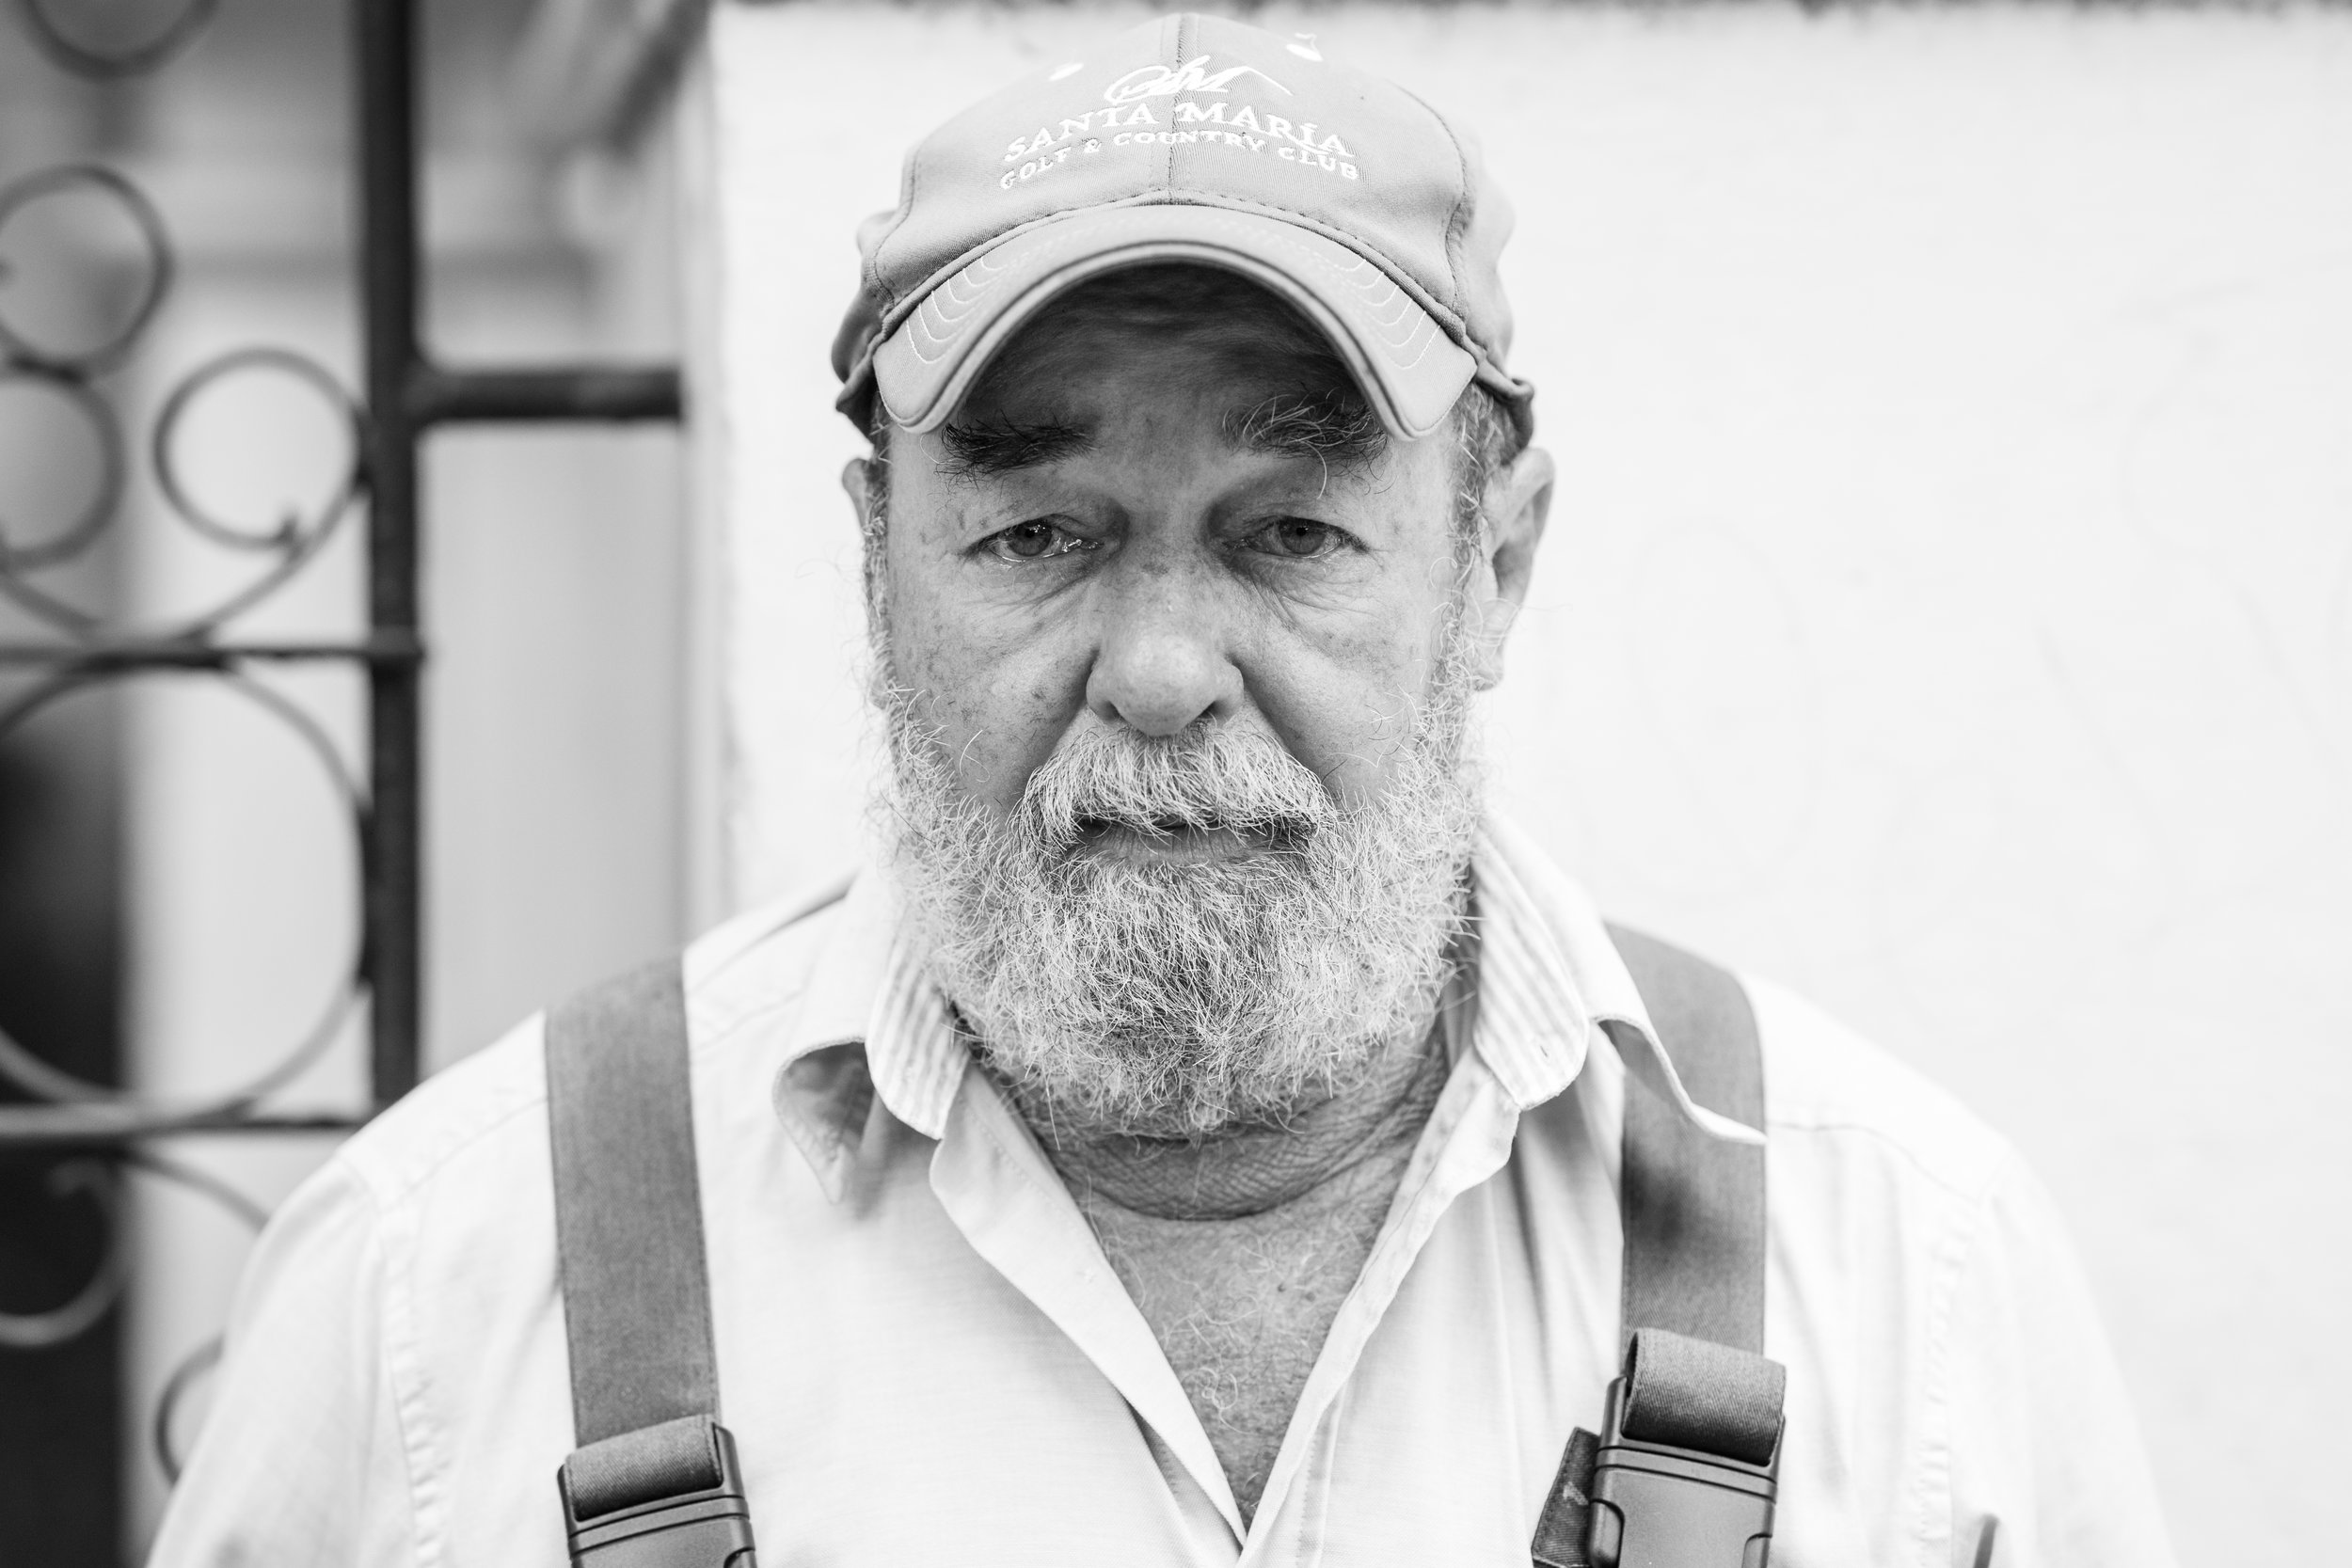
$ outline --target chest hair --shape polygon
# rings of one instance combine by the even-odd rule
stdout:
[[[1398,1139],[1295,1199],[1263,1212],[1216,1219],[1168,1218],[1135,1212],[1089,1192],[1075,1194],[1097,1232],[1106,1257],[1146,1320],[1203,1426],[1247,1521],[1253,1516],[1289,1423],[1341,1305],[1359,1279],[1409,1158],[1411,1141]]]

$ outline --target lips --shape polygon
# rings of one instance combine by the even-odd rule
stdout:
[[[1295,849],[1312,832],[1312,823],[1288,816],[1251,820],[1209,814],[1135,816],[1123,815],[1082,815],[1073,821],[1071,842],[1084,847],[1120,839],[1137,840],[1155,848],[1205,848],[1220,843],[1238,849]]]
[[[1143,817],[1121,815],[1085,815],[1077,818],[1075,826],[1079,836],[1091,838],[1116,832],[1131,832],[1148,837],[1171,838],[1193,833],[1211,833],[1226,831],[1230,825],[1224,817],[1212,815],[1164,815]],[[1248,831],[1235,827],[1236,832]]]

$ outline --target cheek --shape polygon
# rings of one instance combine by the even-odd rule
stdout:
[[[1291,752],[1317,772],[1341,800],[1359,800],[1381,791],[1417,731],[1420,709],[1430,690],[1445,608],[1444,595],[1428,596],[1408,588],[1320,624],[1287,628],[1256,662],[1252,694]]]
[[[1436,674],[1454,594],[1450,537],[1432,537],[1391,564],[1355,603],[1325,612],[1292,617],[1264,641],[1251,684],[1257,700],[1294,753],[1317,771],[1342,800],[1360,800],[1383,789],[1415,735]]]
[[[1074,711],[1070,684],[1049,643],[1034,627],[1017,626],[958,600],[918,568],[891,578],[888,642],[892,674],[910,692],[914,715],[969,794],[1006,810],[1017,801],[1030,773],[1048,756]]]

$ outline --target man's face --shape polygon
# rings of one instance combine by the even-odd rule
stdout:
[[[1387,1051],[1425,1030],[1461,911],[1461,877],[1477,808],[1464,745],[1469,695],[1490,673],[1541,515],[1540,490],[1506,474],[1502,492],[1530,491],[1501,530],[1458,528],[1455,440],[1390,441],[1314,331],[1248,284],[1193,277],[1104,282],[1065,297],[1006,348],[944,432],[893,436],[887,521],[875,517],[866,471],[847,476],[868,527],[879,672],[891,729],[894,863],[944,989],[979,1030],[999,1074],[1066,1124],[1180,1137],[1280,1119],[1361,1078]]]
[[[1160,334],[1107,315],[1048,318],[1013,350],[947,432],[896,439],[885,553],[888,663],[966,793],[1000,812],[1010,811],[1034,770],[1074,731],[1104,728],[1168,737],[1203,721],[1264,733],[1346,801],[1379,793],[1427,689],[1456,601],[1453,442],[1364,440],[1322,453],[1250,436],[1251,412],[1299,395],[1300,367],[1251,341],[1245,324]],[[1093,852],[1127,857],[1263,853],[1266,846],[1191,835],[1149,842],[1110,832]]]

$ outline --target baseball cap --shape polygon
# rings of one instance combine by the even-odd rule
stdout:
[[[1030,75],[947,120],[908,153],[898,205],[860,226],[861,286],[833,346],[833,366],[845,384],[836,405],[864,428],[877,396],[894,422],[922,432],[946,422],[992,356],[1046,302],[1083,280],[1123,266],[1183,261],[1237,272],[1277,293],[1316,324],[1343,356],[1385,427],[1406,440],[1435,432],[1472,380],[1496,391],[1526,437],[1532,431],[1532,387],[1505,369],[1512,323],[1496,263],[1512,226],[1511,207],[1487,179],[1474,140],[1457,124],[1395,84],[1327,60],[1311,35],[1280,36],[1231,19],[1183,13],[1151,22]]]

